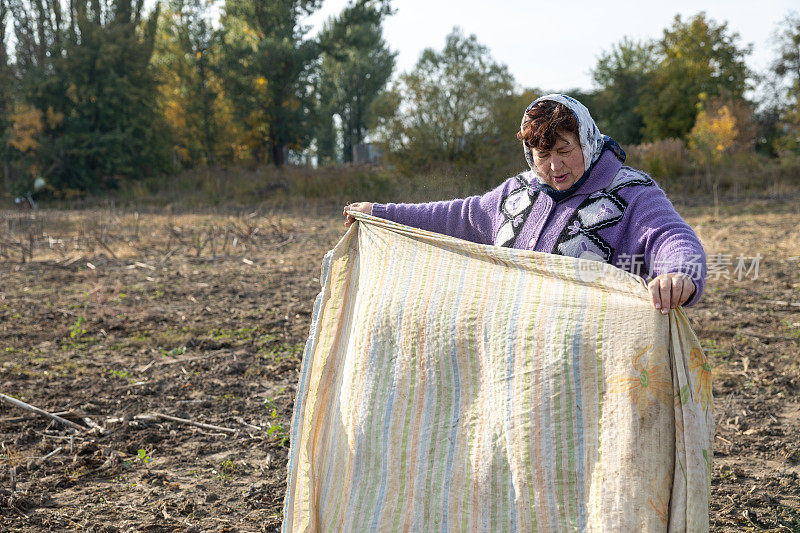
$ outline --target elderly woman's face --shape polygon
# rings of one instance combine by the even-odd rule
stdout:
[[[550,151],[541,151],[534,148],[533,153],[534,165],[539,176],[550,186],[559,191],[566,190],[583,176],[585,167],[582,150],[575,134],[566,132],[559,132],[559,139]]]

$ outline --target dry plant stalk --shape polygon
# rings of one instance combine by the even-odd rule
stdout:
[[[0,399],[6,402],[21,408],[46,417],[70,428],[85,432],[88,428],[86,428],[63,418],[57,415],[50,413],[39,408],[11,397],[4,394],[0,393]]]

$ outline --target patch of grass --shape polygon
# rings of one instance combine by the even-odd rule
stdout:
[[[255,343],[258,347],[259,353],[266,349],[266,345],[276,342],[279,337],[273,334],[267,333],[266,334],[258,335],[255,339]]]
[[[107,373],[108,372],[112,375],[118,378],[128,380],[126,381],[132,382],[133,380],[131,374],[127,371],[121,370],[107,369]]]
[[[240,472],[240,468],[229,458],[221,463],[219,471],[219,475],[221,479],[226,479],[231,477]]]
[[[232,330],[227,330],[214,328],[209,331],[210,336],[215,339],[228,339],[232,338]]]
[[[150,340],[150,332],[147,330],[143,330],[141,331],[136,331],[131,334],[130,339],[137,342],[146,342]]]
[[[222,462],[218,468],[212,468],[211,473],[215,475],[220,480],[226,482],[230,480],[235,476],[241,473],[241,467],[237,465],[232,459],[228,458]]]
[[[182,355],[186,353],[186,346],[180,346],[182,347],[177,347],[170,350],[161,349],[161,357],[165,357]]]
[[[90,345],[97,341],[96,337],[91,336],[82,338],[77,342],[73,341],[61,344],[62,351],[67,351],[71,350],[80,351],[86,350]]]
[[[150,341],[158,344],[158,349],[162,350],[164,346],[184,346],[193,338],[198,337],[203,335],[205,330],[199,330],[188,327],[180,327],[170,326],[165,330],[153,331]]]
[[[145,449],[138,449],[137,454],[137,459],[141,462],[145,464],[149,463],[151,460],[151,458]]]
[[[193,329],[187,326],[178,327],[174,326],[169,326],[166,330],[159,333],[162,338],[169,338],[167,337],[178,338],[184,336],[184,335],[193,333]]]
[[[283,447],[289,439],[289,434],[287,428],[283,425],[279,419],[278,409],[276,403],[271,398],[267,397],[264,402],[269,414],[267,434],[274,437],[279,440],[279,446]]]
[[[286,359],[299,359],[303,352],[304,348],[304,344],[302,343],[293,344],[287,343],[282,343],[271,347],[263,346],[258,348],[258,353],[262,354],[261,357],[274,360],[276,363]]]
[[[149,463],[152,459],[150,454],[145,448],[141,448],[137,450],[137,456],[132,459],[128,459],[124,461],[123,466],[126,468],[131,468],[137,464],[141,464],[145,465]]]
[[[92,344],[98,341],[94,336],[87,336],[87,330],[85,326],[87,322],[86,318],[83,316],[79,316],[75,322],[68,327],[69,334],[67,342],[62,342],[61,347],[62,351],[74,350],[79,351],[85,350]]]
[[[253,337],[252,334],[258,330],[258,326],[253,327],[244,327],[236,329],[220,329],[214,328],[209,331],[209,335],[214,339],[220,340],[225,339],[235,339],[244,340]]]
[[[88,331],[83,327],[87,320],[83,316],[79,316],[75,323],[69,326],[69,334],[70,338],[77,341],[81,339]]]

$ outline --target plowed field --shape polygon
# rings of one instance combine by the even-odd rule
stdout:
[[[134,213],[121,210],[0,212],[0,391],[90,429],[74,432],[46,418],[0,401],[0,520],[3,530],[178,531],[270,531],[280,528],[290,421],[303,344],[308,333],[322,256],[345,231],[337,209],[310,213],[289,212],[221,214]],[[678,208],[702,238],[714,270],[702,302],[687,312],[714,365],[716,434],[711,519],[712,531],[800,530],[800,203],[774,200],[726,205],[715,219],[708,208]],[[164,416],[205,424],[202,428]]]

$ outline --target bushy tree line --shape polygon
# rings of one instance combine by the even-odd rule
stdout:
[[[182,164],[188,166],[247,160],[279,166],[314,154],[323,162],[351,161],[354,146],[362,141],[373,119],[373,103],[381,93],[393,71],[396,54],[390,50],[382,35],[382,21],[392,12],[387,0],[353,0],[339,15],[328,20],[319,34],[312,37],[302,21],[320,7],[322,0],[225,0],[217,28],[213,25],[212,3],[207,0],[168,0],[161,18],[154,61],[161,86],[159,99],[175,137],[174,148]]]
[[[774,60],[771,70],[776,78],[777,96],[775,103],[769,107],[766,116],[775,117],[776,128],[772,129],[765,128],[768,133],[774,136],[774,142],[768,143],[774,150],[800,153],[800,15],[792,12],[784,21],[778,34],[778,57]],[[766,136],[763,141],[767,141]]]
[[[752,163],[754,155],[800,157],[800,16],[791,14],[779,25],[777,57],[767,73],[750,72],[744,60],[751,51],[725,23],[717,23],[702,12],[686,20],[677,15],[660,38],[642,42],[625,38],[600,55],[593,71],[594,91],[567,90],[589,107],[601,130],[625,145],[638,147],[652,159],[668,159],[681,153],[683,168],[692,163],[696,171],[711,177],[719,165]],[[476,160],[489,161],[494,169],[520,150],[513,138],[523,108],[541,89],[518,90],[504,66],[494,64],[487,50],[456,30],[448,38],[442,53],[426,49],[413,71],[400,75],[394,85],[396,107],[391,126],[382,131],[400,164],[457,160],[472,166]],[[653,166],[669,171],[677,168],[674,162],[664,161]]]
[[[496,61],[476,37],[454,28],[441,50],[425,49],[413,68],[392,78],[396,56],[383,37],[382,23],[392,12],[389,0],[352,0],[342,12],[328,20],[317,35],[311,35],[304,21],[321,6],[321,0],[165,0],[145,14],[142,0],[0,0],[0,149],[6,186],[26,187],[39,175],[58,193],[113,188],[122,180],[167,173],[180,168],[248,161],[281,165],[316,158],[320,165],[352,161],[354,147],[366,141],[382,144],[387,160],[401,170],[416,171],[445,163],[487,176],[487,184],[501,172],[524,164],[514,136],[523,108],[543,90],[519,88],[505,65]],[[624,39],[599,56],[594,72],[595,91],[569,91],[588,105],[602,130],[626,145],[643,145],[670,138],[708,172],[726,155],[756,149],[767,155],[800,154],[800,17],[790,14],[779,27],[777,58],[768,73],[750,73],[743,60],[750,51],[730,29],[701,13],[687,20],[677,16],[659,39],[643,42]]]
[[[94,189],[114,186],[120,178],[137,172],[154,173],[164,169],[164,143],[160,142],[159,111],[152,97],[158,86],[149,66],[153,51],[157,12],[143,18],[142,2],[118,0],[112,4],[98,0],[72,0],[67,5],[55,0],[0,0],[0,20],[4,45],[0,63],[0,104],[4,108],[1,137],[5,179],[10,181],[12,169],[21,169],[24,177],[45,176],[58,189]]]
[[[797,147],[797,115],[800,72],[800,18],[791,14],[780,24],[778,38],[778,56],[767,73],[753,73],[746,66],[744,60],[751,48],[740,44],[739,35],[701,13],[686,21],[677,16],[659,40],[640,42],[625,39],[601,55],[593,72],[598,89],[590,98],[603,129],[623,143],[637,144],[671,138],[685,140],[696,148],[709,141],[696,138],[703,130],[707,134],[709,116],[721,113],[727,116],[727,121],[735,124],[738,141],[724,150],[755,148],[768,155],[777,155],[780,151]],[[713,146],[725,146],[724,141]],[[706,155],[705,160],[717,158]]]
[[[312,149],[332,161],[349,161],[353,145],[362,142],[374,116],[372,108],[393,70],[395,57],[382,36],[382,19],[392,13],[387,0],[353,0],[339,16],[329,20],[320,36],[311,37],[303,21],[320,7],[322,0],[164,0],[146,14],[143,0],[0,0],[0,156],[7,189],[25,189],[41,176],[57,194],[113,188],[122,180],[167,173],[183,167],[250,160],[283,166],[292,156],[303,157]]]

